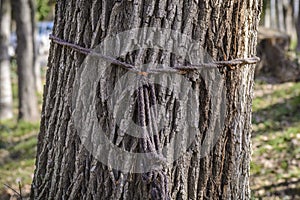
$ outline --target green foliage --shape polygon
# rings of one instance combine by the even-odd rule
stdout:
[[[48,15],[51,10],[51,6],[50,5],[49,0],[36,0],[36,5],[37,13],[36,11],[37,19],[40,21],[45,20],[45,19]]]
[[[0,122],[2,124],[0,127],[0,136],[1,134],[2,138],[9,139],[7,138],[21,137],[29,133],[30,132],[35,131],[39,128],[39,124],[38,123],[34,123],[21,121],[18,122],[14,120],[8,120]]]

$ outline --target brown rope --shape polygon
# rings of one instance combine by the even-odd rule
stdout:
[[[82,54],[87,55],[91,55],[99,57],[111,63],[122,67],[130,71],[136,72],[137,73],[143,76],[147,76],[150,73],[155,73],[168,72],[185,74],[187,70],[193,70],[216,68],[228,67],[232,70],[237,68],[234,66],[241,65],[254,64],[259,62],[261,58],[254,56],[256,57],[245,58],[241,58],[225,61],[218,61],[206,63],[196,64],[184,65],[176,66],[172,68],[156,69],[149,69],[146,71],[142,71],[138,69],[133,65],[125,62],[123,62],[112,57],[101,54],[96,52],[91,49],[82,47],[80,46],[66,41],[53,35],[50,35],[49,38],[55,43],[64,46],[68,47]]]

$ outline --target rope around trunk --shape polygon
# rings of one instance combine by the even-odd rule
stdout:
[[[116,59],[110,56],[104,55],[96,52],[92,49],[83,47],[66,41],[53,35],[48,36],[53,42],[62,46],[68,47],[82,54],[87,55],[91,55],[96,56],[110,62],[111,63],[123,67],[123,68],[141,75],[146,76],[149,74],[153,74],[157,73],[168,72],[184,74],[190,70],[208,69],[217,68],[222,68],[226,67],[230,70],[234,70],[239,68],[235,66],[241,66],[249,64],[255,64],[259,62],[260,58],[256,56],[247,58],[241,58],[225,61],[217,61],[205,63],[198,64],[180,65],[172,67],[159,69],[149,69],[145,71],[140,70],[133,65]]]

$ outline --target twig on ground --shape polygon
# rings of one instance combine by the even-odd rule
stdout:
[[[19,192],[18,192],[10,186],[6,184],[3,185],[8,188],[14,192],[20,199],[20,200],[24,200],[23,199],[21,191],[21,186],[20,182],[18,182],[19,184]]]

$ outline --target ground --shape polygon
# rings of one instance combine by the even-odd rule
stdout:
[[[35,157],[37,140],[37,136],[39,125],[38,123],[33,124],[31,123],[21,122],[17,123],[13,120],[1,123],[0,128],[0,199],[4,199],[4,195],[8,193],[11,195],[15,193],[6,186],[8,186],[19,191],[19,182],[21,185],[23,196],[30,192],[30,186],[32,179],[35,161]]]
[[[256,199],[300,199],[300,83],[268,84],[256,83],[253,104],[253,123],[252,146],[253,152],[251,166],[251,187],[253,195]]]
[[[253,106],[253,121],[252,146],[253,152],[251,166],[251,179],[252,199],[300,199],[300,83],[268,84],[256,82]],[[30,190],[30,184],[33,176],[36,147],[39,124],[35,123],[18,122],[15,120],[0,122],[0,199],[9,199],[9,195],[15,194],[8,186],[14,189],[19,193],[19,182],[20,184],[23,197],[27,196]]]

